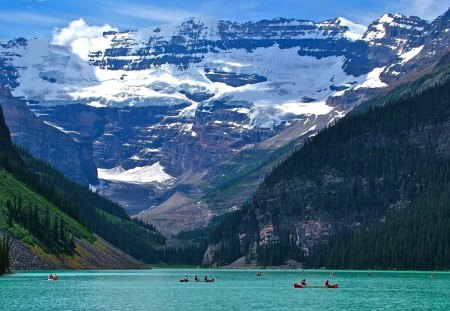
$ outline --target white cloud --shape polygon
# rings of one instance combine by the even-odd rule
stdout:
[[[89,51],[97,51],[102,49],[110,43],[103,37],[103,33],[109,31],[118,31],[118,29],[107,24],[101,26],[89,25],[81,18],[71,22],[66,28],[54,28],[53,33],[52,31],[53,37],[51,44],[69,47],[72,51],[83,59],[87,59]]]

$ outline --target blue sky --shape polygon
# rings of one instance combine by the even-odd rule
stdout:
[[[236,21],[253,21],[270,18],[281,17],[304,19],[319,21],[339,16],[344,17],[356,23],[367,24],[387,12],[398,12],[408,15],[414,15],[427,19],[433,19],[446,11],[449,7],[449,0],[399,0],[395,1],[375,0],[238,0],[181,0],[159,1],[114,0],[0,0],[0,40],[5,40],[22,36],[28,38],[41,37],[51,40],[53,31],[57,28],[65,28],[71,21],[82,18],[87,24],[101,26],[107,24],[120,30],[133,29],[160,24],[169,23],[193,16],[207,16]]]

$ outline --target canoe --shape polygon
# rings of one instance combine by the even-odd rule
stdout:
[[[338,288],[338,284],[334,284],[326,286],[324,285],[303,285],[298,283],[294,283],[293,286],[295,288]]]
[[[195,280],[192,282],[214,282],[214,279],[210,279],[206,280],[201,281],[203,280]],[[180,279],[180,282],[189,282],[189,280]]]

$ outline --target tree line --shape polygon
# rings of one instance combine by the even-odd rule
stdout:
[[[79,185],[69,180],[62,174],[43,161],[35,159],[25,150],[13,145],[11,141],[9,131],[4,122],[3,114],[0,108],[0,165],[16,179],[22,183],[33,192],[42,196],[59,210],[115,246],[134,257],[147,262],[154,258],[155,248],[165,244],[165,238],[152,226],[136,221],[132,221],[123,208],[117,204],[91,191],[87,187]],[[37,209],[32,205],[19,207],[13,202],[9,202],[10,220],[27,227],[30,232],[37,235],[41,241],[53,250],[72,249],[72,237],[70,232],[66,232],[65,239],[61,233],[62,229],[68,229],[59,217],[50,216],[46,218],[44,211],[36,213]],[[53,227],[55,234],[50,238],[49,233],[42,232]],[[39,229],[39,225],[45,225],[50,223],[50,227]],[[55,235],[57,230],[60,236]],[[83,238],[78,235],[74,238]],[[53,243],[51,238],[56,238]]]
[[[4,274],[8,272],[9,272],[10,262],[10,243],[9,236],[4,235],[2,239],[0,239],[0,275]]]
[[[210,236],[210,242],[222,247],[216,252],[216,262],[221,263],[231,262],[242,256],[257,259],[259,265],[278,265],[289,259],[301,261],[314,268],[320,267],[361,269],[365,268],[394,269],[448,269],[450,260],[449,240],[450,222],[450,141],[448,134],[448,124],[450,120],[450,81],[442,81],[417,94],[408,95],[380,107],[372,107],[363,113],[345,117],[332,126],[326,128],[274,168],[261,185],[250,202],[224,219]],[[319,221],[330,226],[314,248],[305,243],[305,238],[295,225],[296,221]],[[259,241],[259,227],[271,223],[276,239]],[[257,225],[253,231],[246,230],[244,225],[256,213]]]
[[[24,206],[22,197],[17,197],[13,200],[6,200],[6,208],[8,219],[8,226],[12,227],[15,222],[26,229],[38,240],[46,247],[48,251],[59,254],[59,253],[72,254],[75,249],[74,237],[67,226],[65,220],[61,217],[55,215],[51,215],[48,206],[42,211],[37,206],[30,203]]]

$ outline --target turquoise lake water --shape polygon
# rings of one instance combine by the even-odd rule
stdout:
[[[262,277],[256,277],[257,270],[155,269],[132,271],[58,271],[54,271],[62,278],[58,281],[47,281],[48,272],[21,272],[6,276],[0,277],[0,310],[448,310],[450,310],[450,273],[437,273],[435,278],[431,278],[431,272],[391,272],[375,271],[372,276],[360,271],[335,271],[335,277],[329,277],[329,271],[271,270],[262,270]],[[314,288],[294,289],[292,284],[304,278],[312,285],[322,285],[326,279],[339,284],[339,289]],[[196,274],[203,279],[205,275],[216,280],[214,283],[178,282],[183,275],[188,275],[192,281]]]

